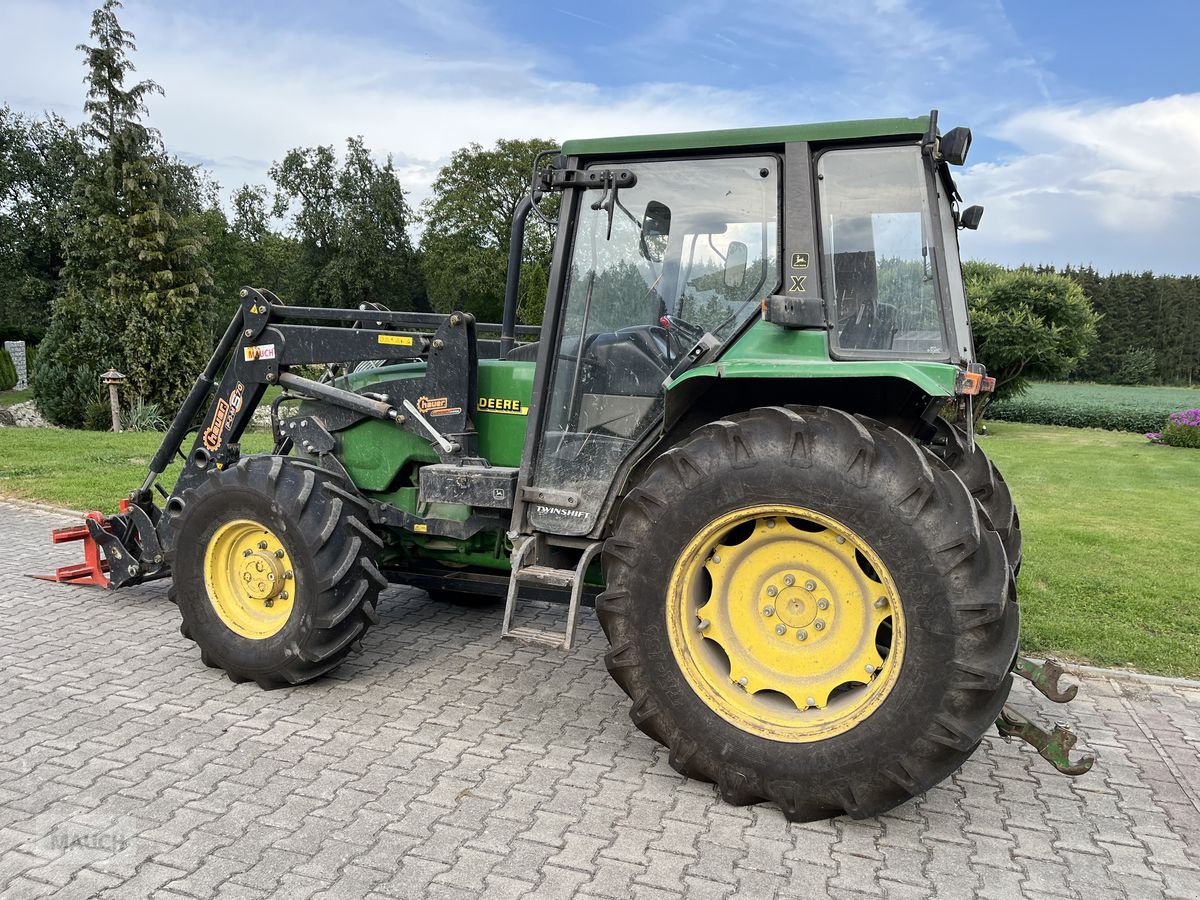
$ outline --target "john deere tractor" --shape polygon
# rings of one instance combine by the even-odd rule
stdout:
[[[505,636],[570,647],[580,606],[591,601],[610,644],[606,667],[631,699],[633,723],[669,749],[672,767],[715,784],[728,803],[776,802],[790,820],[877,814],[939,783],[966,761],[991,726],[1030,741],[1058,768],[1076,775],[1091,764],[1068,757],[1075,738],[1061,727],[1047,733],[1005,705],[1014,672],[1059,701],[1058,667],[1019,658],[1015,578],[1022,556],[1018,517],[1006,483],[973,440],[973,408],[994,383],[974,358],[956,234],[980,223],[981,207],[962,208],[951,167],[965,163],[971,135],[964,127],[940,133],[936,116],[574,141],[533,161],[530,193],[515,211],[504,322],[483,326],[466,310],[443,316],[390,311],[374,301],[354,310],[289,307],[268,290],[243,289],[240,309],[172,424],[143,483],[111,518],[95,514],[57,539],[85,538],[91,562],[61,576],[122,586],[170,576],[172,596],[203,663],[266,688],[304,683],[332,670],[368,636],[381,590],[391,581],[416,585],[435,595],[503,595]],[[527,218],[555,207],[558,228],[542,326],[516,327],[520,251]],[[238,442],[270,388],[274,452],[243,455]],[[522,624],[521,601],[549,597],[565,599],[565,629],[551,632]],[[183,468],[169,491],[158,480],[177,453]]]

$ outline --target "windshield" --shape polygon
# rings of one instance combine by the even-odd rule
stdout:
[[[948,351],[936,284],[935,241],[923,160],[918,146],[849,149],[824,153],[817,164],[822,228],[821,240],[834,317],[833,343],[839,350],[872,354],[944,358]]]
[[[619,466],[660,419],[667,377],[706,331],[726,341],[778,286],[779,162],[773,155],[636,162],[621,165],[636,174],[636,185],[621,189],[615,199],[590,190],[582,199],[574,230],[559,343],[546,401],[545,432],[530,482],[541,489],[578,495],[578,505],[570,510],[535,504],[529,520],[538,529],[576,535],[590,531]]]

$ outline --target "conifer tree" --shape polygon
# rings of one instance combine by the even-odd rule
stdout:
[[[196,370],[202,366],[206,344],[201,297],[210,280],[197,236],[184,229],[163,203],[171,166],[157,133],[142,123],[148,96],[163,91],[150,79],[125,85],[134,67],[128,55],[136,49],[132,34],[121,27],[116,15],[120,0],[107,0],[92,16],[91,44],[79,45],[87,66],[86,137],[91,151],[89,162],[72,188],[73,221],[66,240],[65,292],[55,300],[51,325],[39,356],[36,393],[43,414],[58,424],[102,426],[104,418],[97,410],[97,378],[110,365],[128,374],[128,395],[172,409],[181,401]]]

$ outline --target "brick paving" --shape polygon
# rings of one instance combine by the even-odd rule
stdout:
[[[664,751],[629,723],[626,701],[603,668],[604,639],[590,610],[584,614],[577,648],[569,653],[499,640],[500,608],[472,610],[433,603],[419,591],[392,589],[381,606],[382,622],[336,675],[301,688],[264,692],[201,666],[195,646],[178,635],[178,616],[161,582],[110,594],[9,576],[0,588],[0,897],[218,898],[396,897],[801,898],[1194,898],[1200,895],[1200,683],[1148,683],[1113,677],[1087,677],[1074,704],[1056,708],[1019,681],[1014,702],[1034,719],[1068,721],[1099,758],[1093,773],[1075,781],[1056,774],[1027,748],[992,736],[960,772],[927,795],[874,820],[788,824],[773,806],[734,808],[720,803],[711,785],[684,780],[670,769]],[[0,503],[0,529],[12,572],[46,571],[73,558],[76,547],[51,547],[47,529],[65,523],[58,514]]]

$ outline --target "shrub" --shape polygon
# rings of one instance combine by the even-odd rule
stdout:
[[[966,265],[965,272],[972,328],[978,358],[996,380],[996,397],[1003,398],[1020,396],[1032,379],[1060,379],[1070,374],[1095,343],[1097,317],[1079,285],[1064,275],[1026,270],[1004,271],[998,267],[974,263]]]
[[[158,404],[154,403],[147,403],[140,398],[132,407],[121,414],[121,427],[123,431],[131,432],[166,431],[167,423]]]
[[[1159,408],[1141,409],[1122,407],[1095,407],[1076,404],[1019,397],[988,405],[985,417],[990,420],[1131,432],[1145,433],[1158,427],[1163,421],[1166,411]]]
[[[1171,414],[1160,432],[1149,432],[1145,436],[1154,443],[1159,443],[1171,446],[1200,449],[1200,408],[1196,408]]]
[[[18,376],[14,362],[7,350],[0,348],[0,391],[7,391],[13,389],[16,385],[18,380]]]

